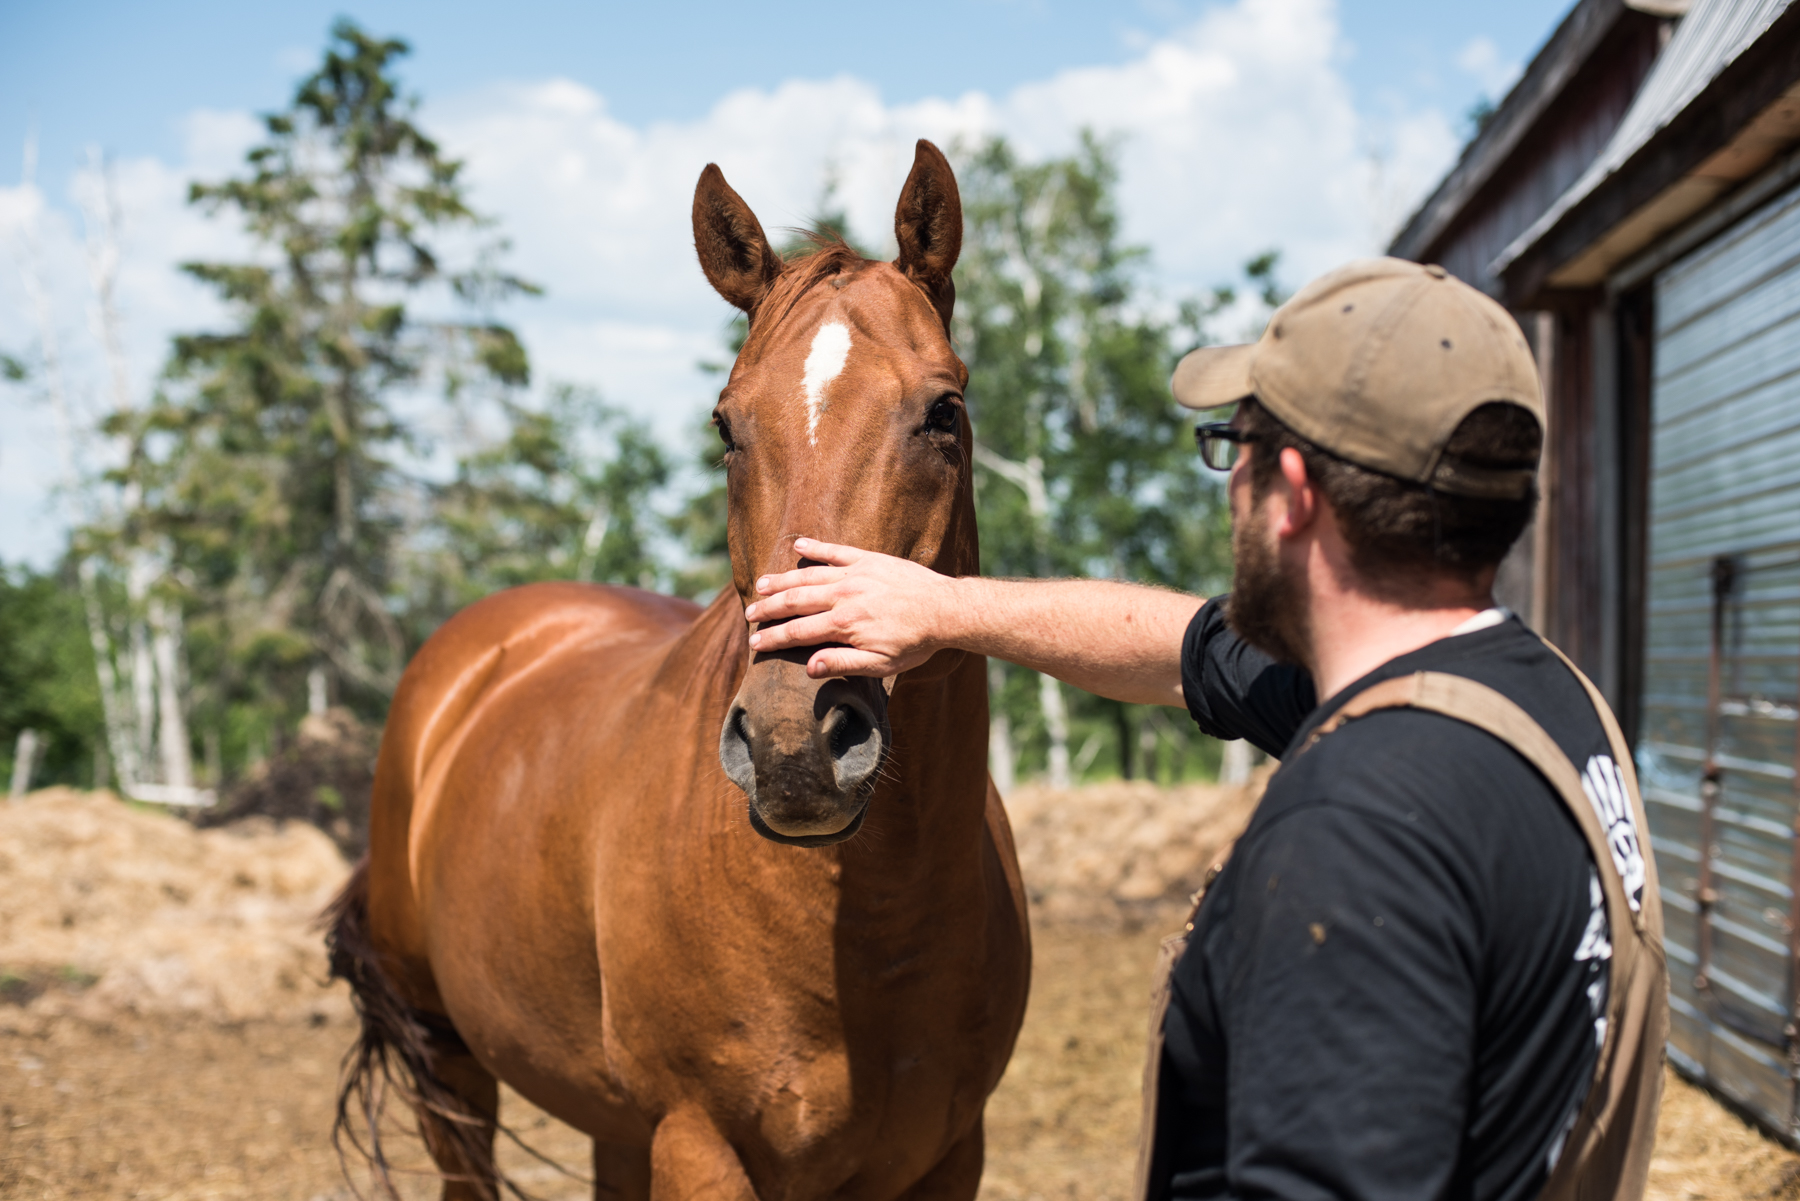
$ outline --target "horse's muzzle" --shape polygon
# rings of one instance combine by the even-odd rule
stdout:
[[[746,793],[752,827],[772,841],[804,846],[824,846],[849,838],[858,831],[891,742],[886,693],[877,679],[846,678],[817,681],[806,678],[803,664],[772,656],[754,663],[728,713],[720,735],[720,760],[726,775]]]

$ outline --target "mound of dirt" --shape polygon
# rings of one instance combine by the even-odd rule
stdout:
[[[341,990],[325,991],[326,961],[312,920],[348,875],[348,867],[330,838],[310,825],[255,819],[219,829],[199,830],[171,815],[131,808],[110,794],[48,789],[0,807],[0,1000],[0,1023],[69,1012],[98,1019],[122,1011],[144,1014],[184,1014],[222,1021],[335,1014],[348,1008]]]
[[[1061,791],[1039,786],[1021,787],[1005,800],[1034,921],[1095,921],[1131,925],[1167,920],[1169,911],[1184,907],[1224,848],[1241,833],[1261,795],[1268,773],[1265,769],[1244,785],[1195,785],[1168,789],[1145,782],[1117,782]]]

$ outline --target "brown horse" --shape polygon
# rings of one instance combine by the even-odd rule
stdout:
[[[388,1084],[411,1101],[450,1198],[494,1196],[498,1079],[593,1138],[596,1198],[973,1198],[982,1168],[982,1107],[1002,1074],[1023,1015],[1030,950],[1008,821],[986,776],[986,683],[982,659],[947,651],[893,681],[807,678],[803,656],[752,656],[743,612],[758,574],[795,568],[797,534],[871,547],[959,575],[978,569],[964,368],[947,340],[962,214],[955,181],[941,152],[922,140],[896,212],[897,261],[869,262],[837,242],[785,263],[715,165],[701,174],[692,211],[699,260],[712,286],[749,316],[749,334],[714,413],[726,455],[733,582],[708,608],[627,588],[544,583],[476,603],[444,626],[415,657],[393,701],[377,769],[369,856],[330,915],[334,971],[351,981],[364,1026],[346,1075],[338,1121],[384,1170],[376,1124]]]

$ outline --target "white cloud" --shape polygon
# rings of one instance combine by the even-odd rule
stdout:
[[[1497,45],[1487,36],[1477,36],[1469,41],[1456,56],[1456,64],[1465,73],[1474,78],[1488,98],[1497,100],[1504,96],[1521,74],[1523,66],[1516,60],[1503,58]]]
[[[1333,0],[1236,0],[1118,65],[1070,69],[996,97],[979,92],[888,105],[872,85],[849,75],[729,92],[698,120],[632,125],[613,116],[603,95],[567,79],[494,85],[429,104],[423,120],[450,152],[464,158],[476,207],[496,216],[515,244],[514,268],[548,287],[548,297],[510,308],[543,377],[594,382],[616,403],[651,420],[664,437],[685,439],[704,413],[718,382],[695,369],[695,360],[716,357],[730,310],[707,286],[694,259],[688,219],[693,187],[702,165],[715,160],[771,232],[809,217],[829,172],[859,238],[890,245],[893,206],[919,136],[946,146],[1000,132],[1029,157],[1068,152],[1084,126],[1115,140],[1120,152],[1120,205],[1128,239],[1152,247],[1159,287],[1174,296],[1232,278],[1244,260],[1267,247],[1283,249],[1285,281],[1293,285],[1349,257],[1373,252],[1452,158],[1457,144],[1448,118],[1430,110],[1377,120],[1357,112],[1338,66],[1344,50]],[[119,166],[129,206],[127,314],[135,371],[147,387],[168,333],[213,320],[211,301],[171,270],[174,261],[231,250],[236,239],[181,203],[187,177],[217,178],[234,169],[260,128],[248,115],[205,112],[190,116],[184,163],[139,160]],[[20,555],[22,520],[10,488],[0,496],[0,559]],[[81,312],[78,230],[56,233],[76,281],[61,303],[76,326]],[[0,347],[18,347],[16,280],[0,279]],[[13,243],[18,190],[0,189],[0,246]],[[14,461],[11,440],[0,448],[0,464]],[[0,419],[18,408],[0,394]]]
[[[869,83],[847,76],[730,93],[699,121],[632,126],[611,115],[603,96],[568,80],[498,86],[433,106],[426,115],[449,149],[467,159],[476,202],[505,219],[522,272],[548,285],[551,297],[518,313],[540,363],[548,374],[595,379],[613,396],[641,411],[698,413],[712,385],[691,370],[690,345],[705,348],[730,314],[704,283],[692,255],[688,205],[699,169],[714,160],[770,230],[806,219],[829,172],[859,237],[891,243],[892,206],[920,135],[949,144],[1002,132],[1028,156],[1067,153],[1083,126],[1118,140],[1121,171],[1120,202],[1128,238],[1152,247],[1162,285],[1175,294],[1230,278],[1247,257],[1267,247],[1283,248],[1288,281],[1296,283],[1350,256],[1372,252],[1454,154],[1456,139],[1441,113],[1415,114],[1377,126],[1358,115],[1337,65],[1341,43],[1331,0],[1245,0],[1208,15],[1122,65],[1071,69],[996,98],[979,92],[889,106]],[[682,353],[628,353],[631,342],[588,336],[584,330],[662,327]]]
[[[272,61],[278,69],[297,76],[305,74],[316,68],[318,55],[314,47],[296,44],[281,48],[273,57]]]
[[[0,385],[0,560],[48,561],[60,551],[71,498],[57,489],[65,481],[64,442],[37,354],[43,343],[38,314],[29,301],[24,275],[35,239],[37,272],[51,301],[52,335],[59,351],[64,394],[77,427],[88,429],[113,405],[112,387],[98,336],[81,199],[101,185],[91,165],[63,181],[69,207],[48,204],[44,188],[28,183],[0,188],[0,350],[27,358],[37,377],[26,386]],[[242,256],[246,245],[233,227],[207,218],[186,203],[189,179],[219,177],[236,166],[259,129],[247,115],[197,111],[186,119],[184,163],[176,167],[152,158],[126,160],[111,167],[120,211],[120,258],[115,295],[132,403],[143,403],[154,386],[172,332],[205,327],[221,313],[211,294],[176,269],[184,261]],[[76,470],[96,468],[91,444],[77,447]]]

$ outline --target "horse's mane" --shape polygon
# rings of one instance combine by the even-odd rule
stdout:
[[[750,339],[778,325],[801,297],[825,279],[855,272],[872,262],[851,246],[833,229],[798,231],[810,246],[787,258],[783,270],[757,308],[756,318],[751,321]]]

